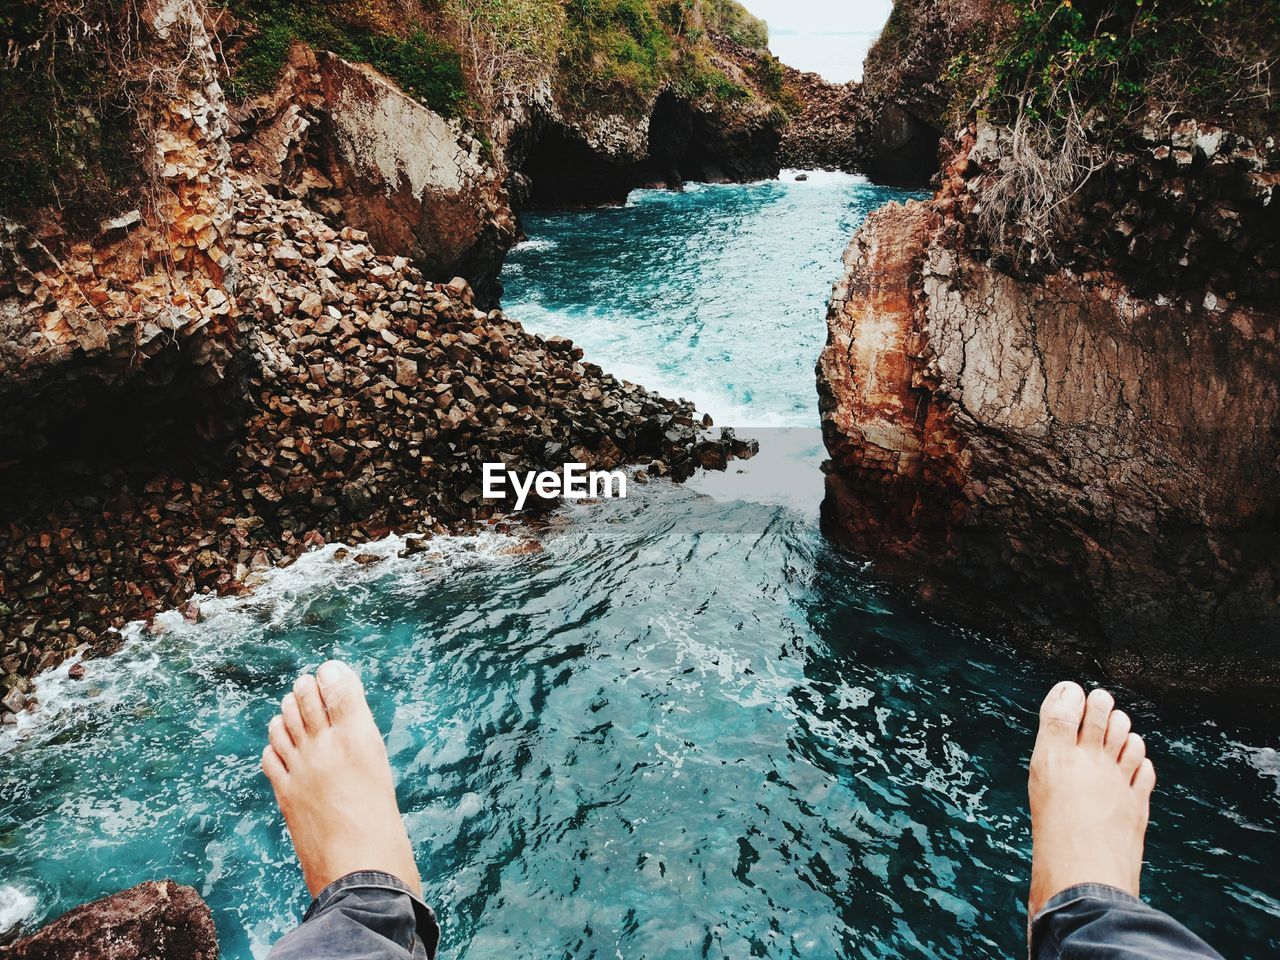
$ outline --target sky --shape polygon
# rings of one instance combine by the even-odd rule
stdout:
[[[744,0],[744,4],[753,14],[766,20],[770,29],[770,47],[776,56],[797,69],[814,71],[833,83],[861,78],[862,59],[887,19],[892,6],[892,0]]]

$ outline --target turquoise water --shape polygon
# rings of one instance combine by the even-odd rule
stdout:
[[[43,681],[44,722],[0,743],[0,923],[37,922],[86,899],[156,876],[192,883],[213,906],[226,958],[261,957],[306,907],[301,878],[257,762],[267,722],[295,672],[337,655],[360,667],[384,730],[429,898],[441,914],[449,958],[1007,957],[1021,954],[1029,844],[1023,801],[1036,704],[1056,673],[1022,659],[1004,645],[931,618],[878,585],[861,564],[830,549],[816,533],[812,366],[822,339],[821,308],[847,234],[867,209],[895,195],[843,177],[804,182],[708,188],[682,195],[639,193],[629,208],[536,218],[507,275],[509,309],[536,329],[573,336],[597,361],[702,397],[722,422],[766,426],[757,459],[685,486],[634,483],[628,500],[575,505],[559,514],[531,554],[498,535],[439,541],[431,553],[400,560],[394,540],[378,547],[387,560],[359,568],[320,551],[275,574],[250,599],[206,601],[201,624],[171,614],[76,683],[60,669]],[[1236,958],[1269,958],[1280,946],[1280,766],[1275,729],[1242,727],[1125,695],[1159,769],[1144,892]]]

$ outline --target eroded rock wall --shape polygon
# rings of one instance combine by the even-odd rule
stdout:
[[[505,176],[475,137],[405,93],[373,68],[295,43],[276,90],[233,108],[234,150],[240,167],[304,200],[320,211],[370,235],[376,248],[411,258],[427,275],[442,280],[461,275],[471,283],[481,304],[495,305],[501,292],[498,276],[506,252],[518,237],[518,228],[504,184]]]
[[[692,100],[672,90],[661,90],[635,114],[567,112],[554,104],[532,111],[522,142],[508,160],[528,184],[527,205],[538,208],[568,208],[623,203],[630,191],[637,187],[681,188],[685,182],[746,182],[777,177],[782,119],[762,97],[726,104],[709,95]]]
[[[834,537],[894,569],[956,587],[989,624],[997,610],[1018,634],[1049,653],[1072,655],[1134,681],[1196,687],[1245,686],[1273,688],[1280,684],[1280,557],[1274,491],[1280,476],[1280,364],[1276,354],[1274,165],[1240,140],[1222,156],[1225,137],[1214,136],[1174,159],[1168,130],[1124,158],[1086,193],[1075,238],[1088,246],[1068,264],[1023,275],[988,258],[974,232],[974,214],[999,151],[984,155],[976,128],[962,140],[934,200],[888,207],[870,216],[845,255],[846,272],[831,300],[828,342],[818,367],[824,433],[831,457],[823,526]]]
[[[238,270],[231,250],[232,192],[228,169],[227,118],[213,50],[189,0],[154,0],[139,8],[139,23],[156,60],[186,64],[161,83],[148,84],[138,112],[151,137],[141,158],[146,185],[146,206],[106,218],[96,236],[68,239],[51,223],[32,228],[6,220],[0,227],[0,397],[6,413],[0,419],[0,434],[12,451],[45,446],[44,425],[87,408],[101,392],[139,383],[184,393],[190,382],[205,390],[222,380],[238,339],[234,299]],[[151,71],[151,60],[138,60],[135,71]]]

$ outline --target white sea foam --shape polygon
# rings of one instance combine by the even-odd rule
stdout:
[[[0,934],[7,932],[33,914],[37,905],[37,901],[35,897],[12,885],[1,885],[0,890]]]
[[[805,174],[807,184],[811,186],[822,186],[832,184],[865,184],[869,183],[866,177],[860,174],[852,174],[841,171],[814,169],[786,168],[779,172],[779,179],[785,182],[795,182],[798,175]]]
[[[693,403],[699,414],[710,414],[716,426],[730,426],[749,428],[804,427],[813,425],[806,417],[793,411],[762,410],[760,406],[739,402],[722,389],[691,386],[689,380],[667,375],[661,370],[647,365],[616,361],[610,361],[605,366],[607,371],[620,379],[639,384],[664,397],[685,399]]]
[[[556,240],[549,238],[529,238],[517,244],[513,247],[513,251],[545,251],[555,249],[558,245]]]
[[[1232,741],[1229,744],[1228,755],[1242,759],[1259,773],[1275,781],[1275,794],[1280,797],[1280,750],[1270,747],[1258,747]]]
[[[159,613],[150,626],[139,620],[124,627],[122,647],[113,655],[90,662],[86,679],[74,680],[69,674],[78,657],[38,675],[33,683],[37,709],[19,714],[17,724],[0,730],[0,757],[31,737],[51,738],[86,711],[105,713],[129,701],[154,672],[225,655],[226,651],[265,631],[294,622],[317,596],[330,591],[351,589],[375,582],[393,589],[425,589],[433,577],[464,565],[497,561],[518,542],[514,537],[485,532],[473,535],[432,537],[422,552],[401,558],[408,539],[397,535],[357,546],[333,543],[303,554],[289,566],[272,568],[253,575],[248,593],[237,596],[196,595],[190,599],[199,607],[198,622],[189,621],[180,609]],[[377,563],[355,563],[354,558],[363,554],[379,558]]]

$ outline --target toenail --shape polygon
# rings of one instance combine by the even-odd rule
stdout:
[[[322,685],[336,682],[342,679],[350,673],[350,668],[345,664],[339,661],[331,660],[323,664],[317,672],[318,679]]]

